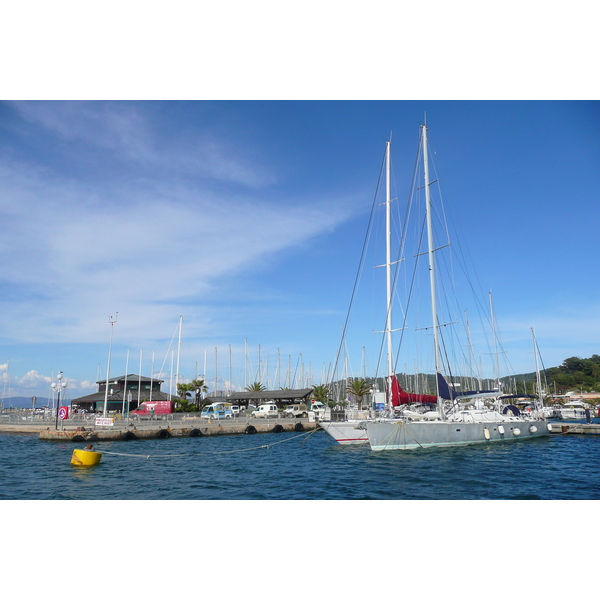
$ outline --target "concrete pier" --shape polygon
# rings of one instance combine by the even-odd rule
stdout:
[[[38,434],[40,439],[54,441],[71,441],[75,443],[116,440],[157,439],[175,437],[199,437],[204,436],[311,431],[318,428],[318,422],[301,419],[262,419],[247,417],[225,420],[210,420],[193,417],[169,420],[142,420],[134,422],[115,420],[114,426],[96,426],[93,422],[61,424],[58,429],[47,421],[26,420],[9,422],[0,422],[0,433],[9,433]],[[556,422],[552,421],[552,435],[600,435],[600,423]]]
[[[148,439],[164,439],[174,437],[192,437],[265,433],[299,432],[315,430],[318,426],[317,422],[306,419],[258,419],[248,418],[213,420],[191,418],[179,420],[163,420],[131,422],[115,421],[114,426],[101,426],[90,424],[80,426],[72,425],[63,425],[57,429],[47,423],[39,424],[28,422],[9,424],[0,424],[0,433],[38,433],[40,439],[50,441],[85,442]]]
[[[551,434],[570,434],[593,435],[600,435],[600,424],[596,423],[591,423],[589,424],[585,423],[563,422],[551,422],[552,426]]]
[[[233,421],[223,422],[210,422],[204,421],[195,425],[184,426],[178,422],[169,425],[159,424],[140,427],[134,426],[123,429],[99,428],[72,431],[51,429],[40,431],[39,437],[43,440],[84,442],[124,440],[129,441],[139,439],[164,439],[174,437],[193,437],[263,433],[299,432],[314,430],[318,425],[314,422],[277,422],[252,420],[252,422],[237,422]]]

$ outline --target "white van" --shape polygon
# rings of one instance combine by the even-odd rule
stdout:
[[[202,418],[214,419],[218,419],[223,418],[228,419],[233,418],[232,405],[226,402],[215,402],[208,406],[205,406],[201,413]]]
[[[309,407],[309,412],[313,412],[316,417],[320,419],[324,418],[327,406],[323,403],[314,399]]]
[[[274,404],[261,404],[252,414],[253,417],[267,418],[270,417],[278,417],[278,407]]]

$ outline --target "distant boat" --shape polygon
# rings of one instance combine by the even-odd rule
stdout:
[[[437,316],[436,282],[428,160],[427,128],[424,124],[421,128],[421,146],[424,172],[428,249],[428,260],[433,341],[437,391],[437,411],[433,411],[426,417],[416,420],[408,418],[372,420],[365,421],[363,425],[367,433],[371,449],[375,451],[412,449],[526,439],[548,435],[551,427],[537,410],[525,416],[517,410],[499,410],[498,398],[501,394],[496,390],[496,409],[485,408],[484,399],[493,397],[495,391],[456,393],[452,388],[442,389],[446,383],[441,373],[440,325]],[[444,402],[449,391],[450,403]]]
[[[590,406],[584,402],[580,400],[572,400],[560,407],[559,411],[561,419],[568,420],[578,420],[586,417],[585,413],[586,409],[590,409]]]

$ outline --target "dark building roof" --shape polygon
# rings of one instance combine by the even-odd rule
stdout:
[[[109,378],[109,385],[108,404],[114,406],[115,404],[122,405],[125,383],[127,383],[127,394],[131,393],[131,401],[132,405],[137,406],[138,400],[138,390],[133,388],[142,387],[139,397],[139,402],[150,400],[150,383],[152,383],[152,400],[160,401],[165,400],[171,400],[169,394],[160,391],[160,386],[165,380],[153,379],[135,374],[128,374]],[[106,378],[96,382],[98,386],[98,391],[94,393],[72,400],[72,403],[84,407],[89,407],[95,403],[101,402],[103,405],[106,394]],[[138,386],[141,380],[142,385]]]
[[[117,377],[109,377],[109,383],[116,382],[124,382],[127,377],[127,381],[131,381],[154,382],[163,383],[164,380],[157,379],[153,379],[135,374],[130,374]],[[106,378],[96,381],[97,384],[106,384]]]
[[[296,401],[308,398],[312,392],[312,388],[306,388],[304,389],[292,389],[268,391],[256,392],[236,392],[225,398],[210,398],[210,400],[217,401],[223,401],[234,402],[256,400],[287,401]]]
[[[105,393],[103,390],[102,392],[98,392],[72,400],[72,404],[83,405],[83,404],[87,405],[99,402],[104,403],[105,397]],[[174,395],[172,399],[168,393],[152,390],[152,401],[159,401],[177,399]],[[122,404],[123,400],[123,391],[116,391],[108,395],[108,405],[116,403]],[[150,390],[142,390],[139,396],[139,401],[142,402],[150,400]],[[138,394],[137,390],[131,390],[131,402],[137,405],[138,399]]]

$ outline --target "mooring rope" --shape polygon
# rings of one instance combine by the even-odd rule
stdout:
[[[402,428],[406,434],[408,434],[415,442],[419,447],[424,448],[415,437],[407,430],[403,421],[399,421],[396,425],[396,428],[393,429],[385,439],[384,437],[383,443],[386,447],[388,444],[388,442],[395,433],[398,428]]]
[[[170,458],[196,456],[217,455],[252,451],[262,449],[268,449],[272,446],[295,440],[299,438],[309,436],[319,429],[315,429],[315,430],[303,433],[296,436],[268,444],[246,448],[222,451],[210,452],[175,454],[154,455],[138,454],[122,453],[97,450],[104,454],[120,456],[125,456],[149,459],[152,458]]]

